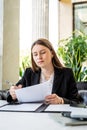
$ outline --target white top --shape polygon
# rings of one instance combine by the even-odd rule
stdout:
[[[53,72],[48,80],[47,81],[42,73],[41,72],[40,83],[42,83],[48,81],[49,81],[51,89],[52,90],[53,83],[54,77],[54,72]]]
[[[40,83],[42,83],[48,81],[49,80],[52,84],[53,82],[54,76],[54,72],[49,76],[51,77],[47,80],[43,74],[41,72]]]

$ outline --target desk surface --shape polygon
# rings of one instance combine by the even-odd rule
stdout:
[[[87,128],[87,125],[77,126],[65,126],[62,124],[60,124],[56,119],[55,121],[53,117],[52,119],[52,114],[57,114],[55,113],[42,113],[26,112],[4,112],[0,111],[0,130],[7,130],[5,129],[14,130],[59,130],[57,129],[61,130],[59,129],[64,130],[73,130],[74,127],[74,130],[82,130],[86,128]],[[8,102],[0,100],[0,105],[6,104]]]
[[[81,126],[65,126],[59,123],[52,118],[51,117],[51,113],[35,113],[19,112],[0,112],[0,130],[7,130],[5,129],[14,130],[25,130],[23,129],[30,130],[59,130],[57,129],[61,130],[59,129],[64,130],[73,130],[74,127],[74,130],[82,130],[87,128],[87,125]]]

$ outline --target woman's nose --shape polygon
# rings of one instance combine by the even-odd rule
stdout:
[[[42,58],[41,57],[41,54],[38,54],[38,59]]]

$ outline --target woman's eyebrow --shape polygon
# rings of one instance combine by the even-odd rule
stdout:
[[[44,51],[46,51],[46,49],[41,49],[39,52]],[[35,52],[31,52],[33,53],[37,53],[38,51],[33,51]]]

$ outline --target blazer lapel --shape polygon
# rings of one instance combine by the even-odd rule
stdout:
[[[39,83],[40,77],[40,71],[36,71],[38,72],[33,73],[31,77],[32,77],[31,81],[31,85],[34,85]]]
[[[53,84],[52,93],[55,93],[58,88],[59,90],[60,86],[61,82],[62,83],[63,76],[62,69],[60,68],[55,68],[54,71],[54,79]]]

